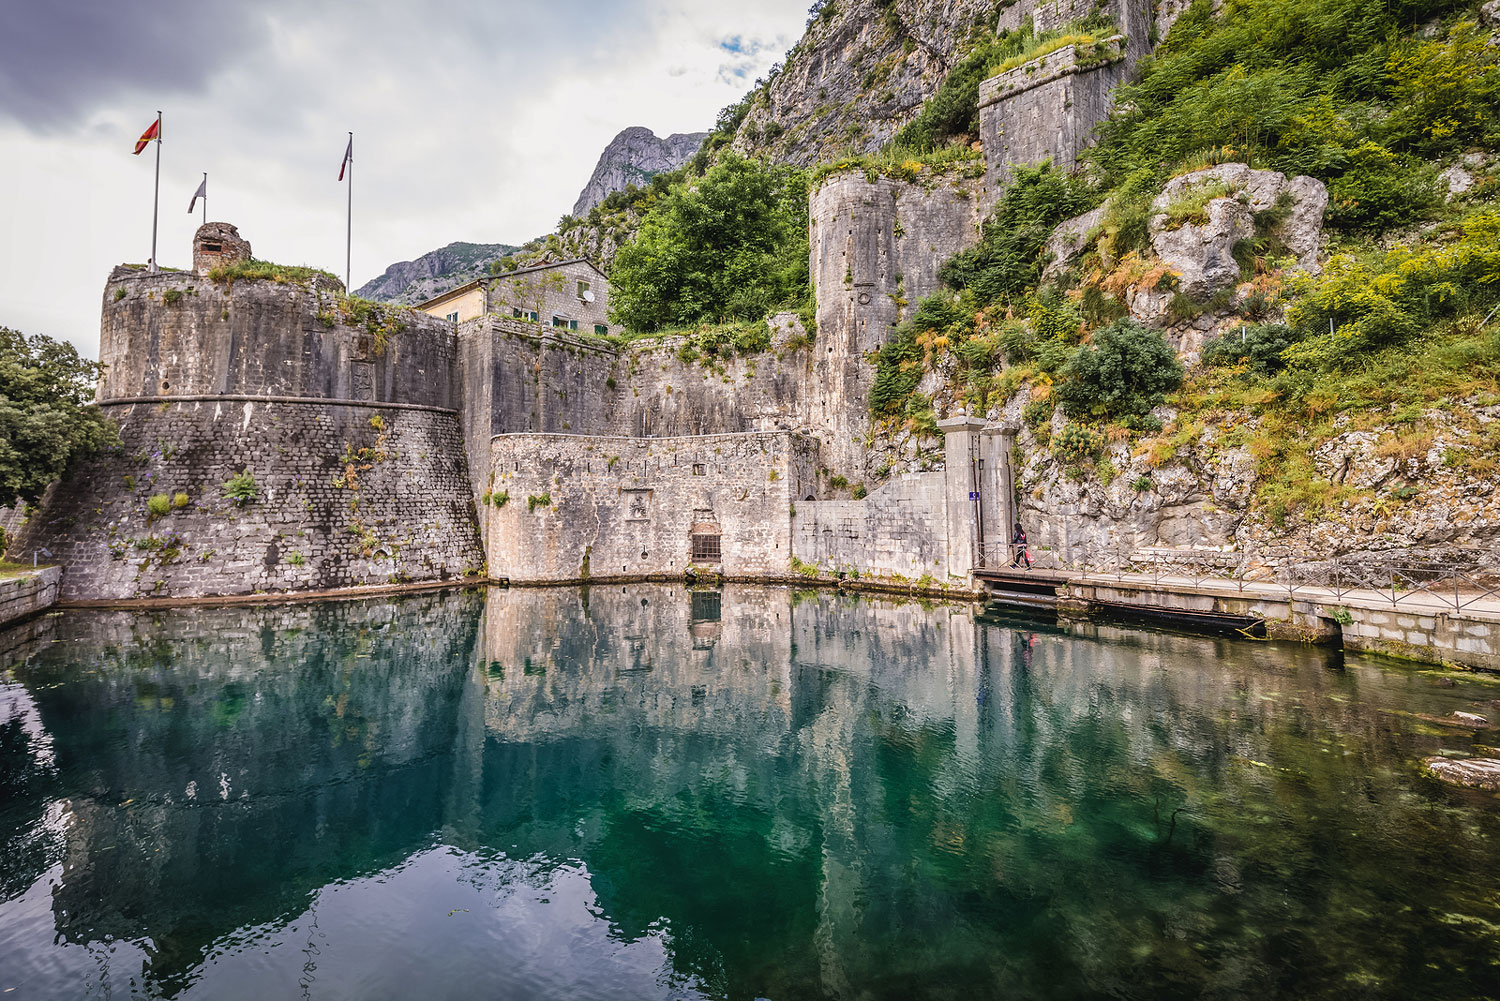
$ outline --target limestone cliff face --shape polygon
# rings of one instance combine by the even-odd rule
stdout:
[[[875,151],[918,109],[960,57],[961,44],[977,29],[993,30],[995,5],[991,0],[848,0],[828,3],[790,53],[783,68],[756,94],[751,110],[739,128],[733,145],[742,151],[768,153],[780,161],[809,166],[845,150]]]
[[[634,126],[623,130],[606,146],[589,180],[582,190],[572,209],[572,215],[582,217],[611,193],[625,190],[628,184],[644,185],[655,174],[674,170],[684,165],[699,149],[708,133],[702,132],[672,135],[662,138],[646,127]]]
[[[1231,413],[1205,425],[1197,439],[1180,447],[1167,444],[1190,419],[1165,406],[1157,411],[1165,426],[1161,435],[1136,445],[1121,440],[1104,445],[1109,479],[1101,477],[1099,464],[1088,470],[1073,469],[1051,449],[1048,439],[1067,423],[1059,409],[1048,426],[1027,429],[1019,419],[1028,395],[1022,392],[1000,418],[1018,430],[1014,456],[1019,515],[1034,545],[1064,551],[1085,547],[1136,549],[1143,547],[1225,547],[1270,561],[1303,561],[1413,549],[1439,554],[1454,547],[1493,547],[1500,539],[1500,474],[1486,458],[1487,443],[1500,435],[1500,408],[1479,399],[1457,401],[1448,409],[1430,408],[1423,413],[1419,432],[1392,421],[1363,425],[1342,417],[1338,435],[1313,449],[1312,458],[1317,479],[1352,489],[1335,508],[1298,510],[1281,520],[1255,498],[1262,472],[1244,436],[1261,422],[1251,414]]]
[[[488,274],[488,264],[516,251],[518,247],[502,244],[483,244],[456,242],[425,254],[411,261],[398,262],[389,266],[384,273],[358,289],[355,295],[372,300],[415,305],[465,283]]]

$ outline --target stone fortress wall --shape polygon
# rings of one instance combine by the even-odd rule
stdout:
[[[119,266],[111,275],[103,295],[99,359],[107,366],[98,397],[103,405],[125,400],[240,395],[413,404],[456,410],[460,393],[451,323],[414,311],[400,311],[400,331],[380,334],[369,329],[379,321],[356,322],[339,311],[340,284],[322,278],[304,285],[257,280],[220,283],[191,272],[156,272]]]
[[[481,507],[490,562],[516,582],[682,574],[695,566],[733,576],[778,576],[786,574],[791,556],[791,521],[796,498],[815,484],[816,443],[802,435],[783,431],[644,438],[589,435],[516,434],[493,438],[489,504]],[[693,538],[712,539],[709,551],[694,559]]]
[[[805,331],[792,313],[772,317],[772,349],[750,357],[696,360],[673,338],[620,344],[518,318],[501,309],[458,323],[419,312],[353,316],[336,280],[211,282],[206,254],[194,273],[117,269],[105,288],[100,357],[109,366],[99,402],[121,421],[124,446],[73,478],[20,530],[19,549],[44,547],[66,564],[64,599],[245,593],[452,579],[482,572],[519,581],[680,573],[690,565],[693,525],[719,529],[722,559],[697,565],[732,575],[783,575],[798,560],[823,570],[967,585],[977,546],[1006,541],[1013,494],[1004,429],[962,416],[945,426],[946,469],[897,477],[855,500],[830,489],[835,478],[878,484],[867,401],[875,371],[870,359],[918,300],[936,290],[941,262],[973,244],[1011,164],[1048,158],[1070,165],[1109,106],[1109,92],[1149,44],[1152,7],[1146,0],[1105,0],[1103,6],[1125,35],[1097,51],[1059,50],[983,85],[982,136],[990,172],[985,180],[941,176],[912,183],[848,172],[825,179],[810,195],[810,265],[816,291],[816,331]],[[1001,12],[1001,29],[1028,16],[1044,31],[1089,14],[1087,0],[1019,1]],[[249,468],[260,492],[255,503],[234,504],[223,482]],[[249,254],[231,226],[210,223],[199,240],[223,240],[224,255]],[[163,493],[187,502],[154,514],[147,503]]]
[[[121,443],[53,487],[39,510],[19,529],[13,550],[46,550],[63,565],[62,600],[107,600],[328,589],[454,579],[483,572],[458,415],[458,369],[451,323],[403,309],[359,317],[341,312],[338,283],[322,277],[303,285],[262,280],[215,283],[204,274],[117,268],[105,288],[99,357],[106,367],[99,403],[119,425]],[[248,470],[256,497],[239,502],[225,490],[228,480]]]

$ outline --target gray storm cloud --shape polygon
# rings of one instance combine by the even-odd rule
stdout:
[[[0,115],[44,131],[67,129],[99,102],[128,93],[182,92],[200,88],[228,61],[235,62],[267,45],[268,37],[263,17],[251,4],[209,4],[193,0],[153,0],[148,4],[100,0],[54,0],[50,2],[7,3],[0,38]]]

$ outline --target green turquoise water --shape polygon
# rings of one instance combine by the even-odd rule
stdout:
[[[144,613],[66,612],[0,636],[0,995],[0,998],[1112,998],[1468,998],[1500,995],[1500,806],[1495,797],[1444,787],[1420,772],[1422,756],[1500,743],[1500,733],[1444,723],[1454,709],[1500,716],[1495,682],[1298,647],[980,614],[970,608],[743,587],[701,593],[665,586],[443,593],[390,601]]]

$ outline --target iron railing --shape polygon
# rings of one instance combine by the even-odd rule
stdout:
[[[1027,570],[1073,578],[1110,579],[1137,583],[1230,586],[1240,591],[1335,603],[1354,596],[1369,600],[1377,596],[1393,605],[1422,606],[1424,610],[1461,610],[1489,601],[1500,612],[1500,550],[1447,546],[1439,558],[1423,558],[1406,553],[1338,557],[1319,561],[1271,560],[1237,552],[1207,549],[1144,548],[1136,549],[1082,545],[1062,549],[1000,544],[982,548],[979,568],[999,572]]]

